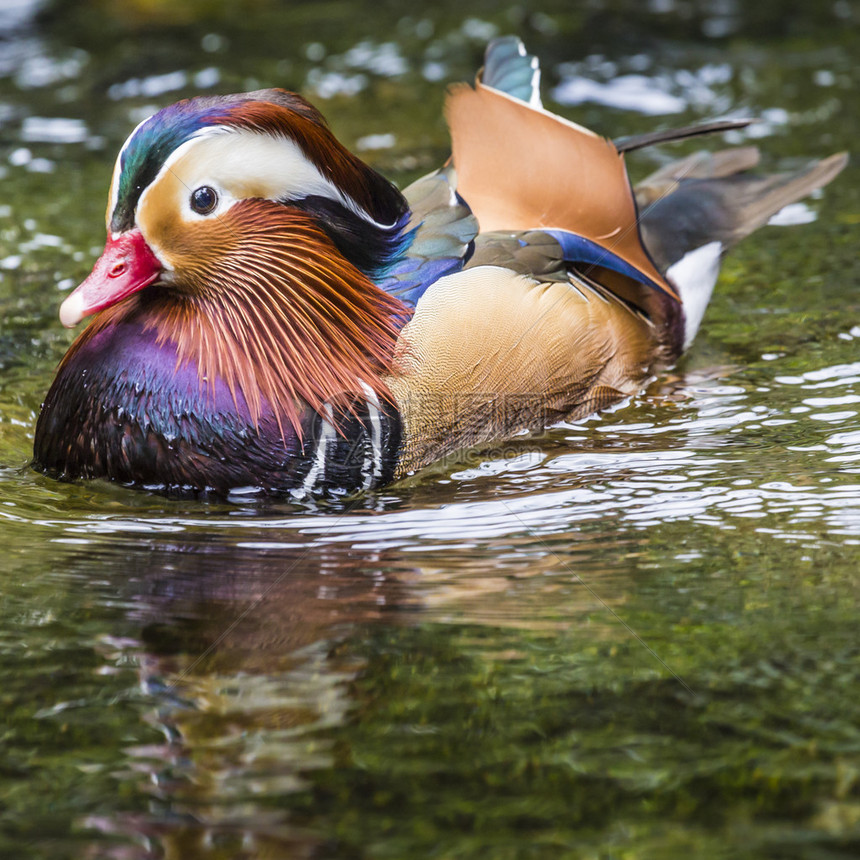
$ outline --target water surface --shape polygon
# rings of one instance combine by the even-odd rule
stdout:
[[[403,185],[448,156],[441,106],[446,83],[470,78],[491,35],[518,31],[544,59],[547,101],[565,115],[612,137],[726,114],[756,116],[761,122],[727,142],[759,142],[767,169],[793,169],[807,157],[855,147],[860,131],[857,9],[851,4],[629,2],[437,5],[406,17],[397,4],[256,2],[240,15],[233,4],[212,2],[9,4],[0,15],[0,544],[0,858],[420,857],[847,858],[860,854],[860,641],[857,630],[860,523],[860,183],[853,165],[821,196],[783,216],[802,225],[764,228],[729,257],[699,338],[686,359],[622,409],[446,465],[356,502],[307,507],[170,500],[103,484],[58,484],[28,469],[38,405],[71,338],[56,319],[59,301],[88,271],[104,240],[103,213],[114,154],[139,119],[182,95],[280,85],[303,91],[320,106],[342,139]],[[634,177],[694,148],[693,144],[632,155]]]

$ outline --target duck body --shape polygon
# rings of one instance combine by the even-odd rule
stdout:
[[[757,160],[752,148],[687,158],[656,173],[632,191],[621,152],[650,140],[614,143],[542,110],[537,92],[537,64],[514,39],[491,44],[481,80],[453,91],[446,107],[454,145],[451,163],[401,192],[342,147],[312,105],[281,90],[186,100],[163,110],[136,128],[118,157],[108,206],[106,250],[89,276],[60,309],[66,326],[96,314],[62,361],[37,421],[34,466],[59,479],[102,478],[172,493],[251,491],[295,497],[360,492],[383,485],[466,448],[583,417],[639,391],[657,369],[674,361],[693,338],[716,279],[723,251],[787,203],[828,182],[845,163],[838,155],[795,174],[750,179],[745,171]]]

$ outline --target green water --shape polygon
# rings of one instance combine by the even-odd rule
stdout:
[[[48,6],[19,25],[0,14],[0,217],[0,858],[22,858],[848,858],[860,855],[860,297],[858,160],[800,214],[810,224],[762,229],[729,257],[699,338],[685,361],[623,409],[439,469],[351,505],[322,509],[180,502],[109,486],[57,484],[27,469],[38,404],[71,337],[56,319],[60,300],[88,271],[104,240],[103,213],[114,155],[133,125],[159,106],[196,91],[232,92],[275,84],[302,90],[322,108],[340,137],[401,184],[440,163],[448,153],[441,108],[445,83],[470,78],[492,33],[518,31],[545,61],[545,90],[641,74],[599,102],[550,105],[612,137],[729,113],[763,118],[751,132],[773,170],[855,146],[860,130],[860,12],[854,3],[692,2],[437,3],[408,15],[395,3],[98,2]],[[691,146],[631,156],[635,177]],[[631,88],[640,93],[628,107],[616,104]]]

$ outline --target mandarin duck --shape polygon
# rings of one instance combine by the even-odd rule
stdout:
[[[729,121],[611,141],[542,108],[538,64],[512,36],[491,43],[475,85],[454,86],[445,104],[453,150],[448,164],[401,191],[340,144],[314,106],[296,94],[276,89],[179,101],[139,124],[119,152],[110,189],[105,250],[84,282],[61,303],[60,319],[68,328],[95,314],[61,362],[37,421],[34,466],[59,479],[101,478],[172,493],[252,491],[297,498],[364,491],[399,479],[447,455],[594,413],[640,391],[656,370],[674,362],[693,339],[710,297],[724,251],[787,204],[830,182],[847,161],[838,154],[792,174],[750,175],[758,150],[747,146],[674,161],[632,189],[624,163],[625,151],[745,124]]]

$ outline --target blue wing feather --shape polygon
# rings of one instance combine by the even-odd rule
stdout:
[[[452,167],[445,167],[420,179],[405,189],[404,194],[410,205],[409,220],[402,235],[411,241],[399,258],[393,260],[376,279],[377,284],[412,308],[427,288],[440,278],[461,270],[472,253],[474,239],[478,231],[478,225],[467,204],[456,192],[456,173]]]
[[[601,266],[617,272],[643,284],[665,292],[662,286],[616,255],[606,248],[577,234],[563,230],[543,229],[542,232],[552,236],[560,245],[564,261],[570,263],[582,263]]]

